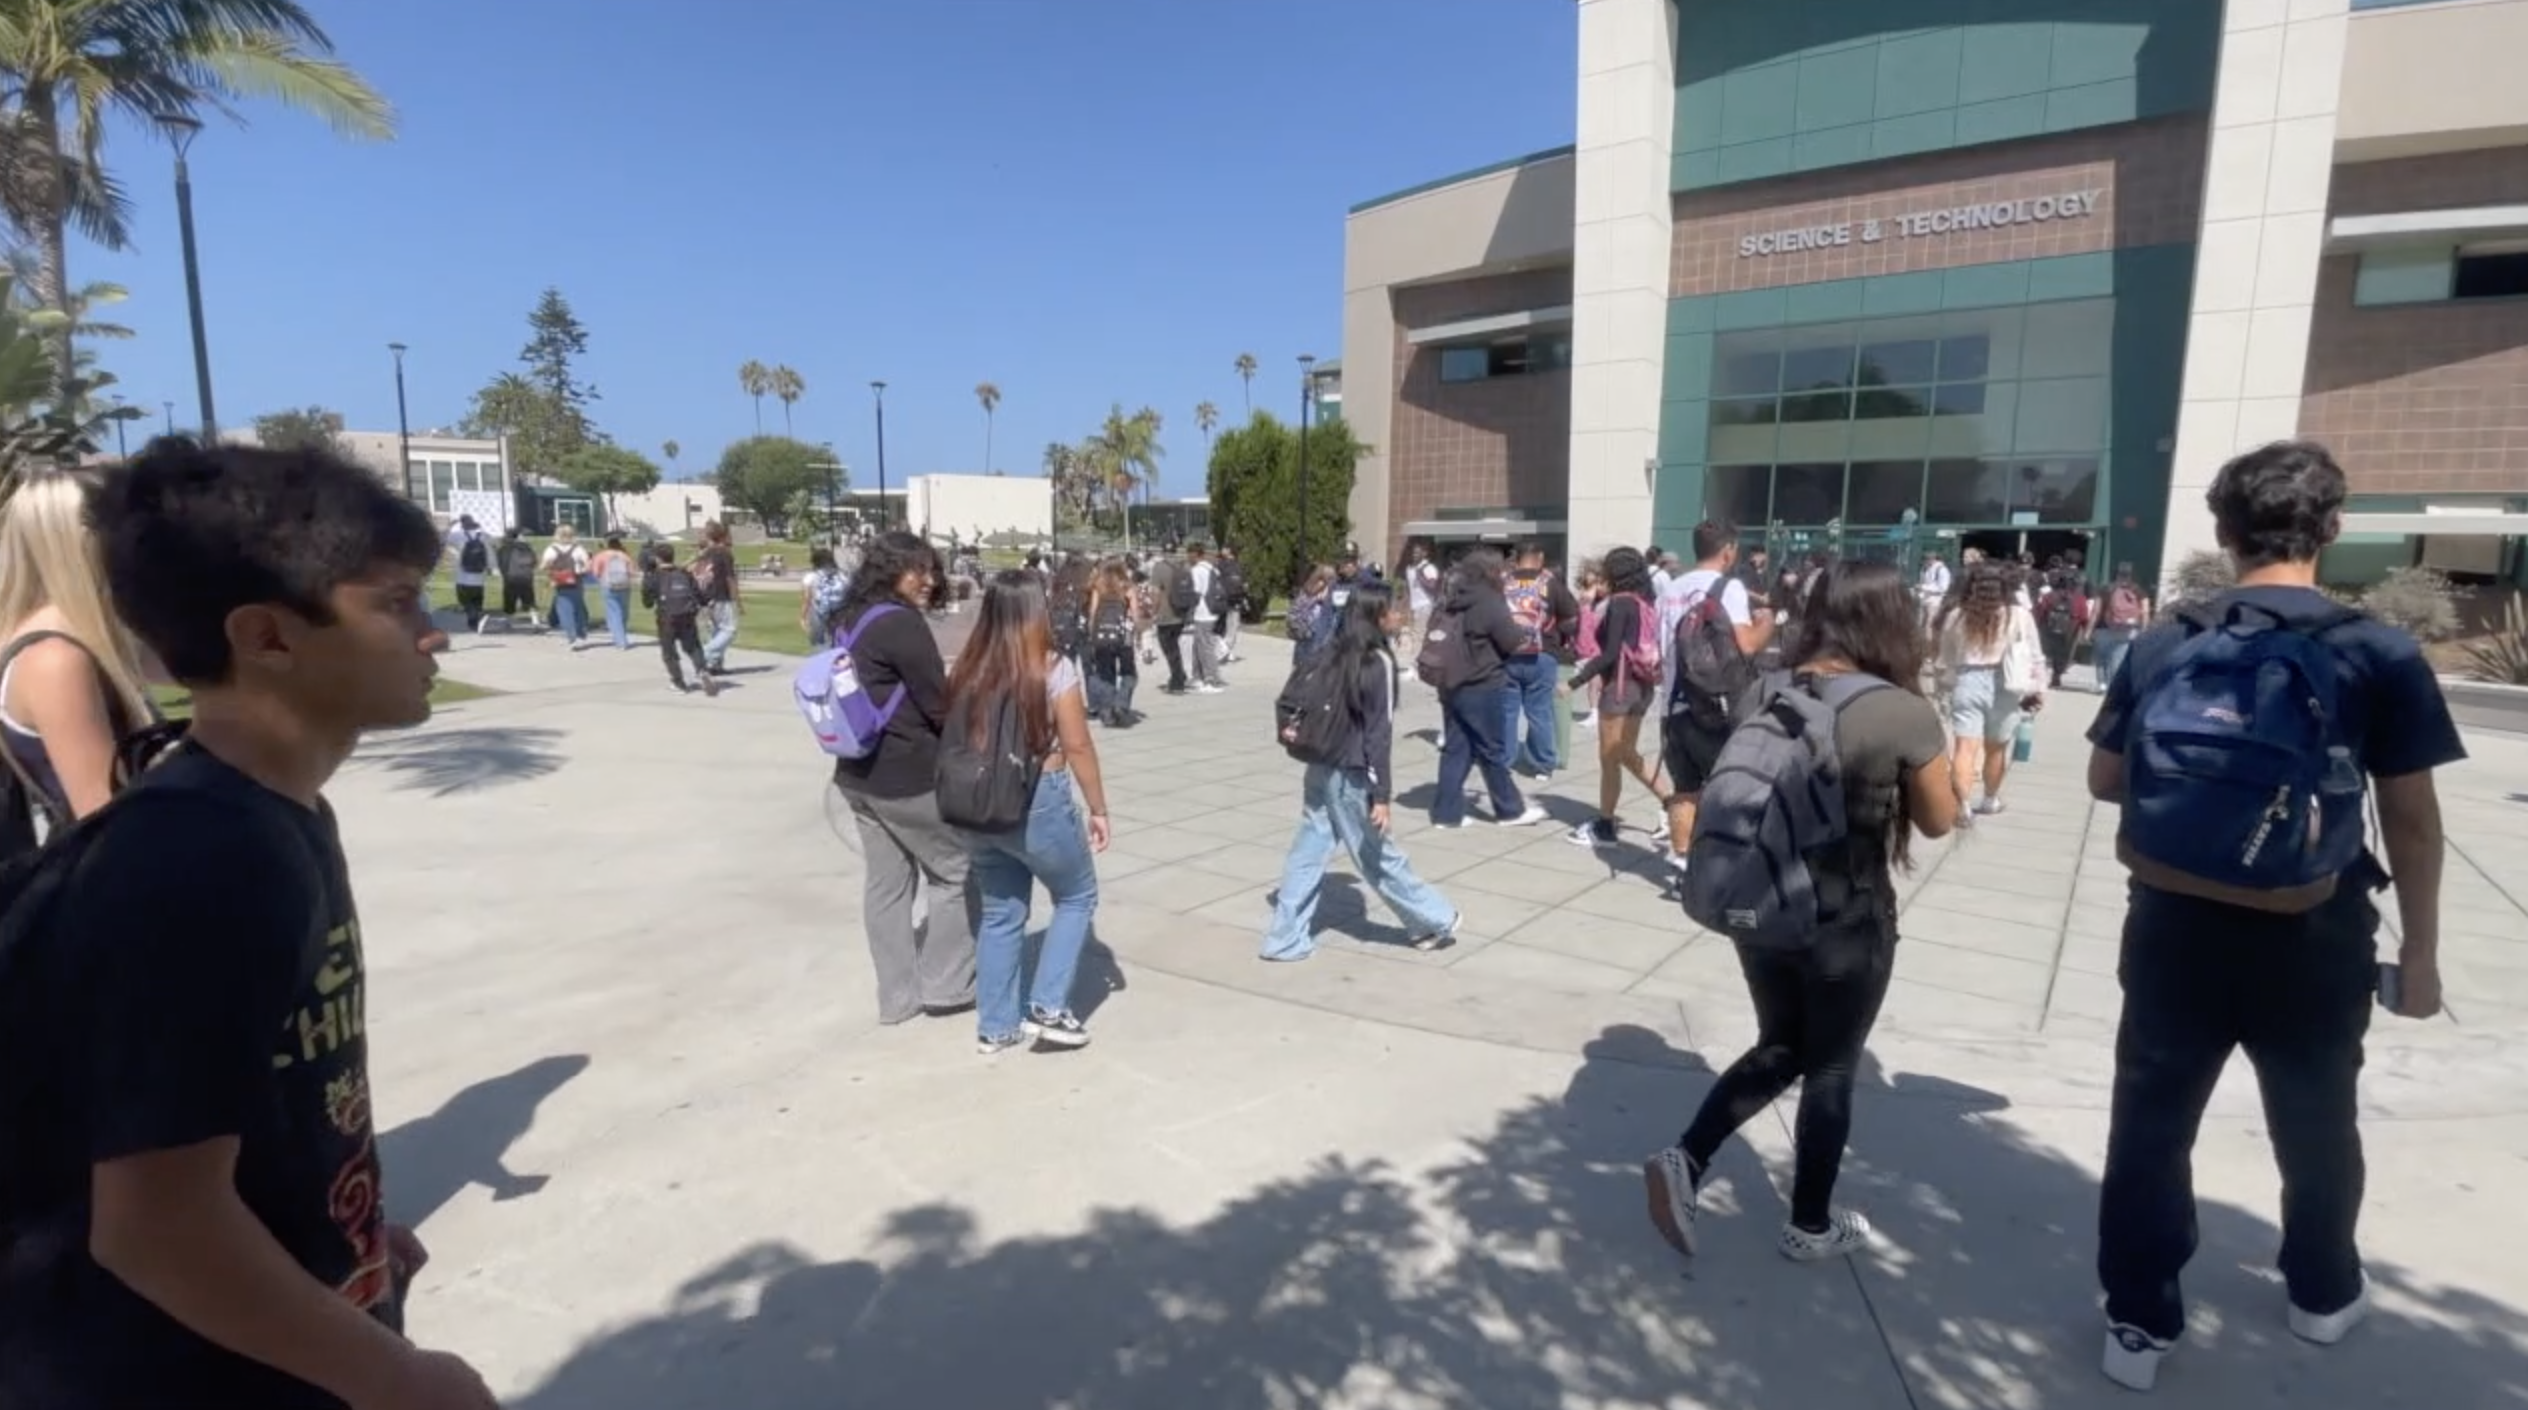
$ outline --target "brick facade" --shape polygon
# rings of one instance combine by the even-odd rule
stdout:
[[[1467,319],[1570,304],[1573,273],[1564,267],[1395,289],[1394,401],[1387,448],[1391,492],[1385,561],[1400,562],[1403,523],[1437,517],[1438,509],[1490,506],[1559,507],[1567,502],[1572,376],[1567,369],[1457,383],[1440,382],[1438,348],[1410,344],[1410,331]],[[1542,336],[1568,337],[1566,329]]]
[[[2528,494],[2528,300],[2490,300],[2356,308],[2352,301],[2358,257],[2338,254],[2322,261],[2300,420],[2301,433],[2330,444],[2344,464],[2355,494]],[[2334,215],[2361,215],[2528,203],[2528,147],[2349,164],[2335,171],[2331,208]]]
[[[2194,242],[2198,232],[2207,130],[2203,116],[2189,115],[1970,148],[1676,196],[1672,245],[1672,298],[2153,245]],[[2080,216],[1938,232],[1907,233],[1898,218],[2004,202],[2035,201],[2097,191],[2096,207]],[[1850,242],[1771,254],[1742,255],[1741,239],[1797,229],[1849,225]]]

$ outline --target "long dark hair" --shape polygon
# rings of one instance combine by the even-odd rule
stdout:
[[[1915,606],[1902,572],[1891,564],[1845,560],[1815,570],[1800,616],[1800,631],[1789,658],[1797,669],[1824,663],[1841,663],[1888,681],[1900,689],[1920,695],[1924,653]],[[1888,835],[1889,860],[1899,867],[1910,868],[1912,827],[1907,779],[1898,779]]]
[[[1652,594],[1653,586],[1650,567],[1643,553],[1629,547],[1617,547],[1607,552],[1600,566],[1609,595],[1629,593],[1648,599]]]
[[[903,576],[920,568],[932,573],[929,600],[914,605],[933,609],[944,603],[946,584],[937,553],[928,543],[911,533],[898,530],[879,535],[867,545],[853,575],[838,615],[854,617],[872,605],[901,602],[897,586]]]
[[[1356,683],[1363,675],[1363,667],[1391,648],[1385,622],[1394,602],[1393,590],[1388,584],[1364,582],[1354,587],[1340,613],[1331,639],[1308,667],[1309,672],[1333,672],[1335,681]]]
[[[1008,569],[993,574],[984,593],[975,628],[958,656],[947,685],[950,705],[966,704],[969,744],[982,747],[1002,696],[1013,692],[1028,748],[1035,756],[1047,753],[1053,744],[1054,730],[1047,683],[1053,650],[1047,595],[1040,576],[1030,570]]]
[[[1960,610],[1963,616],[1962,629],[1967,643],[1979,649],[1988,648],[2000,640],[2009,610],[2013,604],[2014,588],[2009,570],[1987,561],[1976,564],[1969,570],[1959,591]]]

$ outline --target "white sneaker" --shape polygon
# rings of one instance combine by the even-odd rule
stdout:
[[[1224,693],[1225,687],[1219,684],[1207,683],[1200,683],[1193,687],[1195,693],[1206,695]]]
[[[1665,843],[1672,837],[1671,825],[1664,813],[1650,834],[1650,839],[1653,844]]]
[[[1691,1257],[1696,1251],[1696,1229],[1699,1216],[1699,1187],[1689,1157],[1679,1147],[1671,1146],[1659,1151],[1643,1163],[1643,1174],[1649,1217],[1661,1238],[1680,1253]]]
[[[2156,1338],[2129,1324],[2114,1324],[2108,1329],[2101,1368],[2108,1379],[2130,1390],[2147,1392],[2153,1389],[2160,1364],[2174,1348],[2175,1342]]]
[[[2365,1271],[2359,1292],[2352,1302],[2330,1314],[2309,1313],[2295,1305],[2289,1309],[2288,1324],[2291,1332],[2303,1340],[2322,1346],[2334,1346],[2366,1318],[2371,1308],[2370,1284]]]
[[[1495,819],[1497,825],[1504,827],[1520,827],[1529,826],[1547,820],[1549,814],[1539,805],[1530,803],[1521,814],[1512,817]]]
[[[1779,1247],[1783,1256],[1797,1262],[1817,1262],[1862,1252],[1871,1242],[1872,1230],[1865,1218],[1854,1211],[1838,1210],[1830,1214],[1828,1229],[1820,1233],[1812,1233],[1786,1221],[1780,1237]]]

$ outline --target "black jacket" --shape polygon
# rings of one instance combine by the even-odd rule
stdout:
[[[1393,705],[1399,671],[1395,658],[1385,650],[1371,652],[1360,664],[1355,686],[1354,704],[1359,727],[1346,742],[1338,766],[1366,774],[1371,803],[1390,802],[1392,792]]]
[[[860,684],[882,707],[902,686],[906,698],[890,717],[876,749],[865,759],[836,758],[833,777],[842,790],[876,798],[897,799],[918,796],[933,791],[941,726],[948,710],[945,663],[921,610],[896,604],[898,609],[874,621],[854,643],[852,653]],[[855,627],[872,607],[854,605],[841,615],[840,625]]]
[[[1443,602],[1444,610],[1461,613],[1461,629],[1474,662],[1471,674],[1461,690],[1499,686],[1507,680],[1503,661],[1522,647],[1524,638],[1498,588],[1454,582],[1448,584]]]

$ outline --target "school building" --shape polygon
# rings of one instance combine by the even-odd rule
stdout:
[[[2242,449],[2297,433],[2329,442],[2347,465],[2354,497],[2341,564],[2389,567],[2419,556],[2516,578],[2528,502],[2528,0],[1578,0],[1577,142],[1361,203],[1347,219],[1343,350],[1347,419],[1368,446],[1350,506],[1357,533],[1396,561],[1404,541],[1541,538],[1579,555],[1652,540],[1678,548],[1707,516],[1798,546],[1907,558],[1927,546],[2082,551],[2093,566],[2129,560],[2147,576],[2213,540],[2202,492],[2220,463]]]

